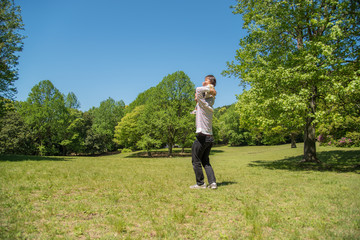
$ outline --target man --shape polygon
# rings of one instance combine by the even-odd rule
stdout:
[[[216,179],[214,173],[213,169],[210,163],[209,155],[214,141],[213,137],[212,128],[213,106],[215,99],[216,92],[214,88],[212,88],[216,86],[216,79],[213,75],[209,75],[205,77],[205,81],[202,83],[203,87],[197,87],[196,90],[195,98],[198,103],[196,109],[196,139],[192,146],[192,163],[195,174],[196,180],[196,184],[189,187],[192,189],[201,189],[206,188],[202,167],[204,167],[207,177],[209,183],[208,187],[212,189],[217,189]],[[211,97],[206,98],[204,97],[210,95],[205,93],[210,93]]]

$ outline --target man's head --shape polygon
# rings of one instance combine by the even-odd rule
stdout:
[[[206,85],[212,84],[215,88],[216,84],[216,78],[212,75],[208,75],[205,77],[205,81],[203,82],[203,86],[208,86]]]

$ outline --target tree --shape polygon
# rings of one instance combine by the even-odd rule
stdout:
[[[14,5],[13,1],[7,0],[1,0],[0,3],[0,99],[7,98],[11,99],[16,92],[16,88],[14,87],[14,83],[18,78],[18,71],[15,67],[18,65],[18,61],[19,57],[16,53],[22,51],[23,47],[23,42],[24,36],[20,34],[20,30],[23,30],[23,26],[20,7]],[[0,101],[0,113],[3,106],[2,101]]]
[[[248,30],[249,35],[240,41],[240,48],[237,52],[235,58],[237,62],[228,63],[228,69],[222,73],[225,75],[238,77],[244,85],[248,84],[255,89],[261,98],[276,101],[280,100],[290,107],[299,106],[304,114],[297,117],[302,119],[304,127],[304,161],[318,161],[316,154],[316,138],[315,127],[327,110],[329,102],[336,104],[342,92],[350,94],[355,91],[359,91],[360,59],[359,37],[360,33],[360,2],[351,0],[338,1],[330,0],[316,0],[312,1],[300,0],[281,1],[277,0],[256,0],[252,1],[238,0],[233,13],[243,15],[244,23],[244,28]]]
[[[238,95],[238,102],[236,105],[240,115],[240,125],[254,132],[257,132],[261,134],[261,140],[263,144],[277,144],[285,142],[290,137],[292,144],[291,143],[292,148],[296,148],[296,136],[299,135],[304,126],[304,123],[302,119],[298,117],[304,115],[304,106],[295,101],[290,101],[285,95],[281,98],[267,98],[262,96],[255,87]]]
[[[194,96],[195,88],[189,77],[182,71],[178,71],[168,75],[156,86],[157,92],[152,100],[150,105],[147,105],[154,110],[150,110],[153,114],[156,113],[156,118],[154,120],[156,124],[158,133],[162,141],[167,143],[169,150],[169,156],[172,156],[172,149],[176,140],[180,140],[179,137],[181,133],[183,134],[189,128],[189,124],[194,124],[193,118],[190,113],[194,108]]]
[[[84,153],[85,149],[84,144],[85,146],[84,142],[86,138],[86,133],[88,129],[86,125],[86,121],[85,121],[83,116],[84,114],[79,110],[71,108],[68,108],[69,114],[69,118],[68,123],[65,130],[65,134],[63,139],[60,143],[60,144],[63,148],[63,154],[65,155],[71,153],[79,154],[80,153]]]
[[[189,139],[193,139],[192,134],[195,130],[194,125],[194,116],[190,114],[194,107],[195,103],[193,99],[195,90],[194,85],[183,71],[179,71],[164,77],[159,84],[138,95],[137,99],[126,108],[126,115],[116,127],[114,141],[119,144],[127,148],[133,148],[138,147],[147,151],[149,155],[151,149],[159,147],[162,144],[167,144],[169,151],[169,156],[172,156],[172,149],[175,143],[179,143],[184,147],[189,145]]]
[[[65,105],[63,94],[60,93],[49,80],[44,80],[33,87],[26,101],[21,103],[20,102],[19,112],[31,130],[34,137],[34,144],[37,146],[39,155],[52,155],[62,153],[61,142],[65,137],[66,130],[69,118],[69,112]]]
[[[66,102],[66,107],[68,108],[75,109],[79,109],[80,107],[80,103],[77,98],[75,94],[72,92],[68,93],[68,94],[65,99],[66,99],[65,104]]]
[[[144,105],[149,104],[149,100],[153,98],[156,95],[157,89],[156,87],[152,87],[139,94],[138,95],[136,99],[127,106],[125,108],[125,113],[128,113],[134,110],[136,107]]]
[[[233,105],[223,107],[215,111],[214,126],[216,130],[218,141],[222,143],[226,143],[232,146],[247,145],[245,144],[253,145],[252,140],[249,136],[248,131],[240,125],[240,115],[236,108],[235,104],[231,104]]]
[[[126,148],[130,148],[134,149],[141,136],[139,121],[141,114],[143,114],[145,105],[141,105],[134,108],[133,111],[127,113],[121,120],[115,128],[114,138],[114,142],[117,144]]]
[[[151,149],[160,147],[161,143],[161,141],[153,138],[148,135],[150,134],[146,134],[142,135],[140,140],[137,142],[137,146],[142,149],[147,151],[148,156],[151,157]]]
[[[99,152],[104,152],[111,151],[115,150],[115,146],[113,141],[114,135],[115,127],[121,120],[124,115],[124,111],[125,105],[122,100],[116,102],[113,98],[109,98],[106,100],[101,102],[99,108],[94,108],[89,111],[93,116],[92,129],[91,127],[92,134],[89,134],[93,137],[92,140],[98,139],[101,141],[97,144]]]
[[[36,150],[33,141],[32,135],[30,130],[28,126],[26,125],[24,120],[18,112],[13,108],[12,110],[8,110],[5,116],[0,119],[0,154],[6,153],[11,154],[34,154]]]

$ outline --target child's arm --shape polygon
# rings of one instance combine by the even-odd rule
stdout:
[[[210,85],[210,92],[209,90],[210,96],[211,94],[214,98],[215,97],[217,93],[214,87],[212,86],[214,85]]]

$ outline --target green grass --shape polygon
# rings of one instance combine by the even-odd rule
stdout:
[[[188,188],[195,180],[190,157],[156,158],[143,158],[135,156],[130,153],[97,157],[48,157],[2,156],[0,162],[0,239],[7,239],[360,239],[360,148],[343,149],[327,147],[318,147],[318,156],[324,162],[320,165],[301,164],[302,145],[298,144],[298,149],[291,149],[289,145],[250,147],[216,147],[212,153],[211,160],[218,182],[219,188],[215,190],[204,189],[196,191]]]

